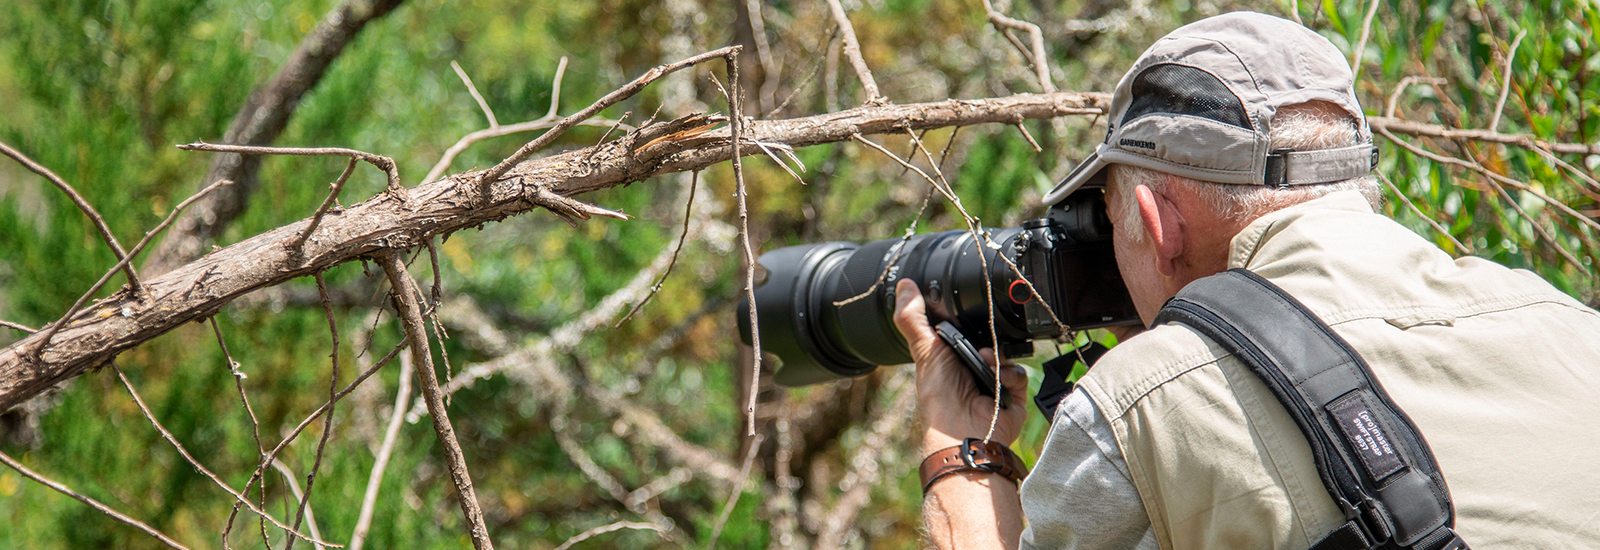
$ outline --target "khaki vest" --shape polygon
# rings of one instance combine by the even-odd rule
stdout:
[[[1394,401],[1413,419],[1434,452],[1455,502],[1458,532],[1474,548],[1600,548],[1600,316],[1530,273],[1472,257],[1455,260],[1411,231],[1372,211],[1358,194],[1346,191],[1273,213],[1249,225],[1231,243],[1229,267],[1247,267],[1285,289],[1326,321],[1363,356]],[[1110,351],[1079,384],[1110,422],[1161,548],[1167,549],[1305,549],[1344,521],[1319,478],[1302,433],[1268,389],[1239,361],[1187,327],[1167,325],[1145,332]]]

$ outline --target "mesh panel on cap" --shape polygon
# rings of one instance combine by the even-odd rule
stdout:
[[[1142,71],[1131,84],[1131,102],[1122,121],[1123,125],[1143,115],[1157,113],[1183,114],[1205,118],[1248,129],[1253,129],[1241,101],[1214,75],[1197,68],[1173,64],[1157,64]]]

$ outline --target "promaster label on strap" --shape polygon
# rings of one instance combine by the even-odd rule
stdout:
[[[1379,482],[1402,469],[1404,465],[1390,438],[1377,423],[1365,396],[1357,391],[1328,404],[1327,410],[1333,417],[1346,440],[1357,455],[1372,480]]]

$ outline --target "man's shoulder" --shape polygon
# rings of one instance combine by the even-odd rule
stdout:
[[[1151,328],[1115,346],[1096,362],[1095,366],[1079,382],[1079,387],[1087,390],[1108,417],[1119,416],[1151,390],[1199,368],[1214,364],[1232,355],[1221,346],[1190,328],[1179,324],[1164,324]]]

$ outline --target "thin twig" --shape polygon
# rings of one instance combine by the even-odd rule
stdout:
[[[401,183],[396,163],[389,157],[352,149],[333,147],[282,147],[214,144],[202,142],[195,143],[176,145],[180,150],[266,155],[305,156],[342,156],[367,162],[385,173],[387,177],[387,191],[403,201],[408,197]]]
[[[568,60],[567,56],[562,56],[559,60],[557,69],[552,81],[552,88],[550,104],[547,112],[544,118],[553,120],[557,115],[560,102],[564,72],[568,64]]]
[[[45,178],[66,194],[78,208],[91,220],[103,239],[119,261],[124,260],[129,256],[124,250],[101,215],[67,182],[50,170],[7,144],[0,142],[0,153],[10,157],[29,170]],[[134,267],[128,262],[124,261],[120,264],[136,294],[143,295],[144,289]]]
[[[1469,162],[1456,158],[1436,154],[1399,139],[1385,128],[1374,126],[1373,130],[1410,152],[1440,163],[1453,165],[1477,172],[1497,182],[1528,192],[1553,207],[1595,229],[1600,231],[1600,222],[1585,216],[1563,203],[1545,195],[1526,183],[1501,175],[1476,162]]]
[[[271,465],[283,475],[291,490],[291,495],[304,506],[304,515],[308,523],[308,529],[314,538],[322,538],[313,512],[308,503],[310,486],[308,485],[305,492],[302,491],[295,479],[295,473],[280,460],[274,459]],[[295,539],[290,538],[285,546],[286,549],[292,547]],[[317,545],[319,549],[323,547]]]
[[[828,0],[833,18],[841,32],[843,43],[843,51],[856,73],[862,85],[864,94],[866,98],[864,103],[870,105],[880,105],[888,103],[887,99],[881,94],[873,76],[862,55],[856,33],[844,9],[839,0]]]
[[[445,151],[444,155],[429,171],[422,181],[427,182],[435,181],[443,174],[458,155],[473,144],[487,139],[529,131],[552,128],[561,122],[553,117],[543,117],[535,120],[476,131],[464,136]],[[637,129],[618,120],[595,117],[578,123],[576,125],[598,127],[618,127],[628,131]]]
[[[628,313],[614,324],[612,328],[617,328],[630,319],[648,303],[660,290],[666,278],[670,275],[689,234],[693,217],[693,205],[700,171],[692,171],[690,185],[686,193],[684,221],[682,230],[665,269],[656,281],[652,284],[648,293],[632,307]]]
[[[337,325],[323,272],[317,272],[314,276],[318,289],[320,299],[330,331],[331,339],[331,367],[329,391],[330,404],[336,403],[337,385],[339,374],[339,342]],[[299,528],[303,516],[309,509],[309,498],[324,455],[325,447],[331,435],[333,425],[334,409],[331,405],[328,412],[324,417],[324,427],[316,451],[313,465],[306,478],[305,497],[300,499],[294,520],[294,527]],[[292,550],[295,541],[291,538],[286,544],[284,550]]]
[[[890,271],[898,262],[904,253],[906,244],[915,234],[918,223],[924,214],[931,201],[932,196],[937,186],[930,186],[924,195],[917,213],[905,230],[901,240],[896,246],[895,251],[889,262],[885,264],[879,275],[870,287],[859,294],[846,299],[832,302],[835,307],[841,307],[870,296],[878,290],[880,286],[886,282]]]
[[[486,199],[489,186],[512,167],[548,144],[579,122],[593,116],[606,108],[630,97],[653,81],[678,70],[695,65],[710,59],[722,58],[740,51],[740,46],[731,46],[696,55],[678,62],[657,66],[624,86],[613,91],[582,110],[565,118],[543,134],[521,147],[513,154],[491,168],[478,175],[481,189]]]
[[[997,11],[989,0],[983,1],[988,21],[997,29],[1003,33],[1032,65],[1041,90],[1048,93],[1056,91],[1049,73],[1048,58],[1044,48],[1043,33],[1039,26],[1033,23],[1009,17]],[[1031,53],[1019,42],[1007,32],[1007,29],[1015,29],[1027,32],[1030,37],[1032,48]]]
[[[37,331],[37,329],[31,328],[25,325],[8,321],[0,320],[0,327],[8,328],[31,334]]]
[[[1019,121],[1014,126],[1019,130],[1022,135],[1035,151],[1037,153],[1041,153],[1043,152],[1042,148],[1029,132],[1021,121]]]
[[[219,180],[178,204],[163,221],[146,233],[130,252],[122,257],[118,264],[108,271],[86,292],[75,302],[59,320],[42,329],[42,334],[36,348],[32,352],[35,360],[40,359],[50,340],[62,327],[68,325],[84,304],[90,298],[99,292],[115,273],[130,266],[132,261],[151,241],[153,237],[168,227],[183,209],[213,191],[232,182],[227,180]]]
[[[246,411],[252,423],[252,435],[258,449],[257,460],[265,460],[265,449],[260,436],[259,421],[250,403],[241,381],[247,377],[240,369],[240,364],[232,358],[226,344],[215,316],[208,319],[220,348],[223,353],[231,374],[234,379],[243,407]],[[221,536],[225,549],[228,545],[228,536],[231,530],[233,517],[237,512],[236,506]],[[259,519],[259,525],[264,545],[271,547],[270,539],[266,530],[265,519]],[[266,507],[264,482],[258,491],[258,503],[263,509]],[[248,488],[244,493],[248,494]]]
[[[303,251],[302,246],[315,230],[330,207],[337,202],[338,197],[343,187],[353,172],[358,161],[356,157],[351,157],[347,165],[334,183],[330,185],[330,192],[325,200],[318,208],[308,225],[294,240],[289,243],[289,248],[297,252]]]
[[[391,251],[381,258],[384,270],[394,291],[396,309],[411,345],[413,360],[418,369],[416,374],[436,432],[445,453],[447,463],[458,494],[458,500],[469,529],[469,534],[477,550],[489,550],[493,548],[464,457],[445,408],[433,366],[424,321],[416,297],[420,292],[406,269],[401,254]]]
[[[499,127],[499,124],[492,110],[488,105],[483,97],[476,88],[473,82],[463,69],[454,59],[450,64],[452,68],[465,85],[487,119],[491,128]]]
[[[614,523],[591,529],[571,538],[555,549],[558,550],[567,550],[576,544],[598,535],[625,529],[651,530],[660,534],[666,531],[664,527],[655,524],[638,522],[619,521]]]
[[[1494,112],[1486,129],[1493,131],[1497,131],[1500,119],[1511,88],[1512,64],[1518,48],[1527,32],[1525,29],[1518,33],[1513,42],[1506,57],[1503,70],[1501,90]]]
[[[181,550],[189,549],[170,537],[142,522],[125,515],[94,499],[80,494],[65,485],[50,479],[32,470],[27,468],[7,454],[0,452],[0,461],[12,468],[22,475],[64,495],[71,497],[120,522],[133,527],[155,538],[169,547]]]
[[[248,491],[257,480],[263,480],[263,475],[270,462],[300,434],[307,427],[324,413],[332,408],[333,403],[347,395],[363,382],[396,357],[408,346],[409,340],[402,339],[389,353],[355,379],[336,395],[334,400],[324,404],[305,418],[269,452],[259,464],[244,487],[244,491]],[[237,513],[238,505],[237,501],[233,510]],[[232,521],[232,515],[228,521]]]
[[[1414,84],[1423,84],[1438,85],[1448,83],[1447,79],[1431,77],[1407,76],[1398,83],[1389,97],[1387,101],[1384,116],[1392,119],[1395,115],[1398,100],[1402,93],[1410,86]]]
[[[732,93],[728,97],[731,115],[731,162],[736,184],[736,195],[738,200],[739,232],[745,255],[746,267],[746,290],[749,307],[749,320],[753,352],[749,393],[746,408],[747,420],[747,436],[755,436],[756,408],[762,359],[762,350],[758,323],[757,304],[754,293],[756,257],[753,251],[748,224],[747,192],[742,171],[740,144],[745,123],[741,111],[743,101],[738,74],[738,51],[734,50],[724,57]],[[838,0],[831,0],[836,6]]]
[[[113,362],[108,362],[137,405],[163,438],[169,442],[189,464],[235,498],[237,503],[242,503],[253,512],[265,518],[279,528],[283,529],[291,535],[314,543],[342,549],[342,545],[331,544],[308,536],[284,524],[253,503],[243,494],[236,492],[219,477],[193,457],[181,443],[158,421],[139,395],[122,370]]]
[[[753,440],[751,440],[739,471],[738,479],[713,526],[712,532],[707,548],[711,550],[715,549],[720,536],[748,481],[748,476],[764,438],[762,435],[755,435]]]
[[[1531,149],[1544,149],[1552,153],[1584,155],[1600,154],[1600,142],[1591,144],[1550,142],[1541,140],[1531,134],[1507,134],[1484,129],[1460,129],[1388,117],[1369,117],[1368,121],[1373,131],[1386,130],[1402,134],[1419,137],[1429,137],[1505,144]]]
[[[1360,63],[1363,56],[1366,44],[1370,35],[1371,26],[1380,2],[1380,0],[1371,0],[1363,22],[1362,29],[1359,39],[1354,52],[1353,60],[1351,65],[1352,77],[1353,81],[1359,79],[1360,72]]]
[[[1469,255],[1474,254],[1473,249],[1457,239],[1452,233],[1431,217],[1424,213],[1402,190],[1380,171],[1374,171],[1375,175],[1389,187],[1412,211],[1449,240],[1462,252]]]
[[[379,493],[387,464],[391,456],[400,432],[410,399],[413,368],[409,356],[401,355],[401,368],[395,400],[383,441],[377,454],[370,474],[355,528],[349,546],[349,550],[361,550],[366,535],[370,526],[377,497]]]

